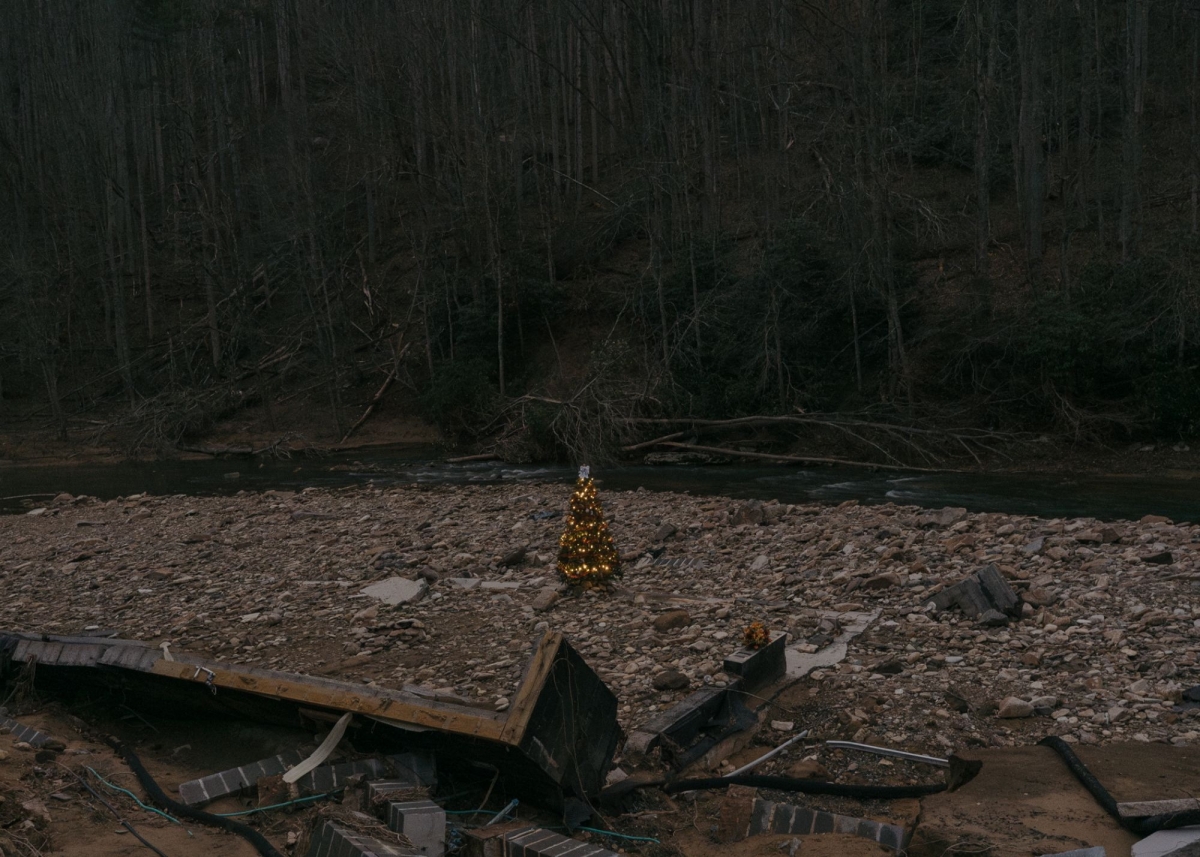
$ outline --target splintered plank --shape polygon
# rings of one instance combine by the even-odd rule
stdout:
[[[543,689],[564,641],[563,635],[559,632],[549,632],[543,638],[537,647],[526,669],[526,673],[510,707],[501,738],[506,743],[519,744],[527,728]]]
[[[174,662],[159,658],[146,671],[156,675],[202,684],[212,688],[237,690],[286,701],[380,717],[391,720],[494,741],[501,740],[504,723],[504,715],[479,709],[426,699],[396,691],[230,664],[215,662],[207,663],[191,657],[178,657]]]

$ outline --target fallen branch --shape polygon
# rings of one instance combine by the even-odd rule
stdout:
[[[495,461],[502,460],[500,456],[494,453],[482,453],[445,459],[446,463],[455,464],[474,462]]]
[[[758,453],[727,448],[675,442],[662,442],[657,445],[672,448],[759,460],[773,461],[783,463],[810,464],[826,464],[868,468],[922,472],[956,472],[943,469],[860,461],[836,458]]]
[[[379,389],[375,393],[362,416],[350,428],[338,443],[343,445],[369,418],[380,404],[396,378],[396,370],[393,368]]]
[[[622,447],[622,452],[634,452],[646,448],[652,447],[666,442],[675,440],[686,435],[686,431],[679,431],[650,440],[635,444]]]
[[[233,445],[223,444],[202,446],[177,444],[175,448],[179,451],[207,455],[214,457],[232,456],[253,458],[264,455],[281,455],[280,451],[284,444],[303,436],[291,433],[281,437],[273,442],[257,448],[252,445]],[[286,457],[290,454],[290,450],[283,450],[282,454]]]

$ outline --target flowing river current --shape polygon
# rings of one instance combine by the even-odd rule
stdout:
[[[867,503],[891,502],[929,507],[961,506],[971,510],[1058,517],[1088,516],[1107,520],[1157,514],[1192,522],[1200,515],[1200,479],[1160,477],[1010,473],[919,473],[831,467],[716,465],[614,465],[593,469],[602,490],[644,489],[801,503],[813,502],[836,503],[852,499]],[[312,486],[497,483],[552,481],[569,484],[576,470],[566,466],[509,465],[494,462],[451,464],[437,460],[436,450],[421,446],[287,459],[176,460],[111,464],[0,466],[0,513],[19,513],[59,493],[86,494],[104,499],[145,492],[162,495],[222,495],[244,490],[297,489]]]

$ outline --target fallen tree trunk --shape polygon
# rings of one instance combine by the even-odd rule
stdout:
[[[362,416],[356,421],[339,441],[339,445],[345,443],[372,415],[396,379],[396,373],[394,368],[388,375],[384,382],[376,392]]]

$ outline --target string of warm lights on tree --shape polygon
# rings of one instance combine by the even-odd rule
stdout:
[[[620,571],[619,556],[605,520],[589,467],[583,465],[580,469],[575,490],[569,502],[569,510],[560,542],[557,569],[571,583],[589,583],[602,582]]]

